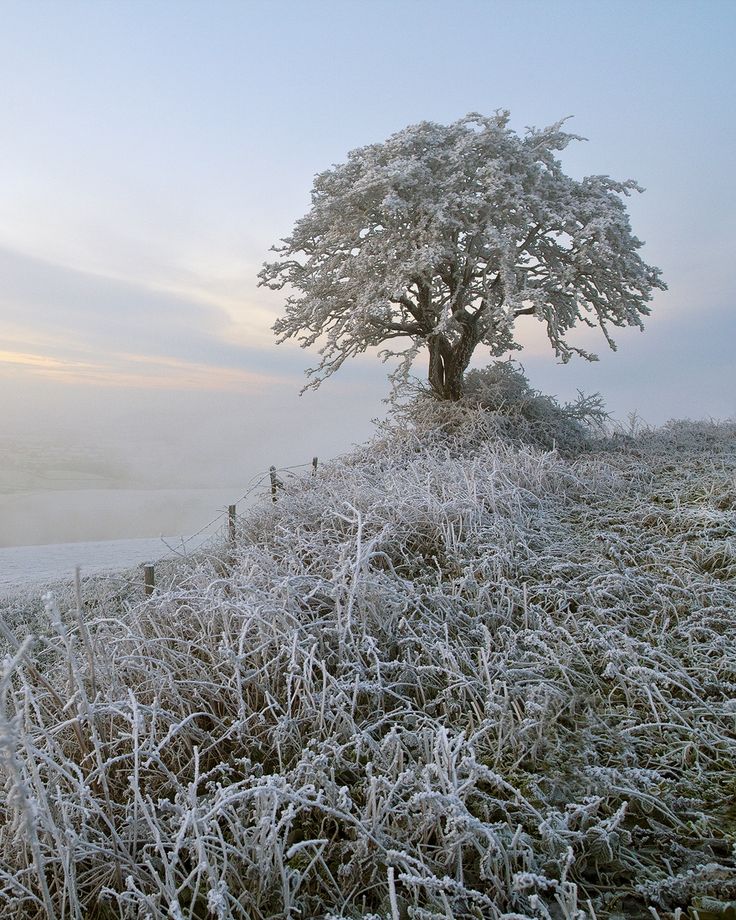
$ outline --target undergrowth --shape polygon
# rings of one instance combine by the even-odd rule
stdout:
[[[534,429],[534,417],[550,407],[484,409],[469,402],[455,407],[417,406],[376,440],[240,518],[236,548],[180,566],[151,598],[101,595],[95,603],[47,596],[38,635],[11,649],[3,665],[0,716],[0,767],[6,795],[0,806],[0,903],[7,918],[401,918],[554,918],[677,917],[690,908],[726,912],[736,893],[736,733],[736,547],[736,426],[691,422],[599,442],[560,421]]]

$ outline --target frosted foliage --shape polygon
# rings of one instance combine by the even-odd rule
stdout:
[[[276,505],[265,504],[240,519],[237,551],[179,567],[150,599],[130,593],[123,606],[77,612],[47,596],[44,635],[18,648],[10,635],[0,683],[0,899],[2,918],[314,918],[547,920],[686,916],[689,906],[722,905],[735,898],[736,614],[736,426],[686,423],[609,441],[568,456],[519,443],[508,429],[510,414],[447,406],[433,428],[421,414],[308,480],[288,481]]]
[[[556,448],[568,453],[577,452],[601,445],[609,418],[599,393],[588,396],[580,393],[575,402],[562,405],[554,398],[537,391],[531,386],[520,365],[508,359],[481,370],[473,370],[467,375],[464,395],[461,403],[438,403],[425,389],[419,388],[414,399],[396,404],[392,410],[392,424],[400,423],[410,426],[414,433],[434,438],[438,429],[448,433],[467,425],[471,420],[480,421],[487,436],[548,449]]]
[[[276,249],[280,259],[263,267],[260,282],[277,290],[288,288],[285,311],[273,328],[281,340],[297,338],[303,346],[320,345],[322,360],[311,372],[314,386],[338,369],[345,359],[390,341],[383,356],[401,358],[394,381],[401,384],[422,347],[429,349],[429,381],[439,397],[457,399],[462,391],[462,378],[475,347],[484,345],[494,357],[516,348],[514,326],[519,316],[532,316],[543,323],[555,353],[565,361],[575,352],[594,358],[567,342],[566,334],[580,321],[599,326],[613,348],[610,326],[641,326],[653,288],[665,288],[658,269],[644,263],[638,254],[641,243],[632,233],[623,198],[640,189],[634,181],[617,182],[603,175],[576,180],[564,174],[556,155],[577,137],[562,130],[562,122],[520,136],[509,128],[507,111],[488,118],[474,113],[448,126],[425,122],[407,128],[383,142],[352,150],[346,162],[315,176],[311,208]]]

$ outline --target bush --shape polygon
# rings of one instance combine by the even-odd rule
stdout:
[[[440,401],[428,390],[418,387],[409,401],[395,406],[386,430],[406,431],[407,427],[425,443],[437,436],[452,435],[466,446],[488,439],[528,445],[545,450],[556,449],[568,455],[603,446],[608,418],[600,395],[585,396],[581,393],[574,403],[560,404],[557,400],[534,389],[517,363],[509,360],[495,363],[486,369],[470,371],[466,377],[465,396],[457,402]]]

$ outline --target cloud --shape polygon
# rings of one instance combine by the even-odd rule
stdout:
[[[292,349],[243,345],[230,312],[202,299],[66,267],[0,247],[0,274],[4,278],[0,298],[0,361],[6,375],[11,372],[37,373],[83,382],[146,386],[174,386],[243,387],[270,380],[295,379],[304,365]]]

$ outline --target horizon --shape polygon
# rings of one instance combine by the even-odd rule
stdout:
[[[0,105],[6,130],[0,170],[0,395],[4,420],[1,442],[96,448],[130,468],[130,485],[140,484],[151,473],[209,489],[241,480],[257,469],[337,454],[371,435],[371,420],[385,414],[387,368],[372,354],[360,357],[314,393],[298,396],[316,352],[276,344],[270,328],[280,312],[283,296],[257,287],[257,272],[275,244],[307,210],[313,176],[362,147],[423,119],[446,123],[471,112],[508,108],[515,131],[573,116],[567,128],[588,138],[561,153],[563,168],[576,177],[595,173],[635,179],[647,190],[627,200],[634,233],[644,241],[643,259],[660,267],[670,290],[656,293],[644,330],[616,330],[613,354],[598,330],[584,330],[578,339],[601,359],[558,365],[543,333],[530,322],[520,325],[520,361],[534,386],[565,401],[578,391],[599,392],[617,420],[634,412],[651,425],[673,418],[733,418],[736,406],[731,344],[736,338],[729,254],[734,246],[734,191],[730,159],[734,144],[732,39],[736,10],[730,3],[675,4],[499,3],[338,2],[286,3],[277,11],[267,2],[110,4],[9,1],[0,38]]]

